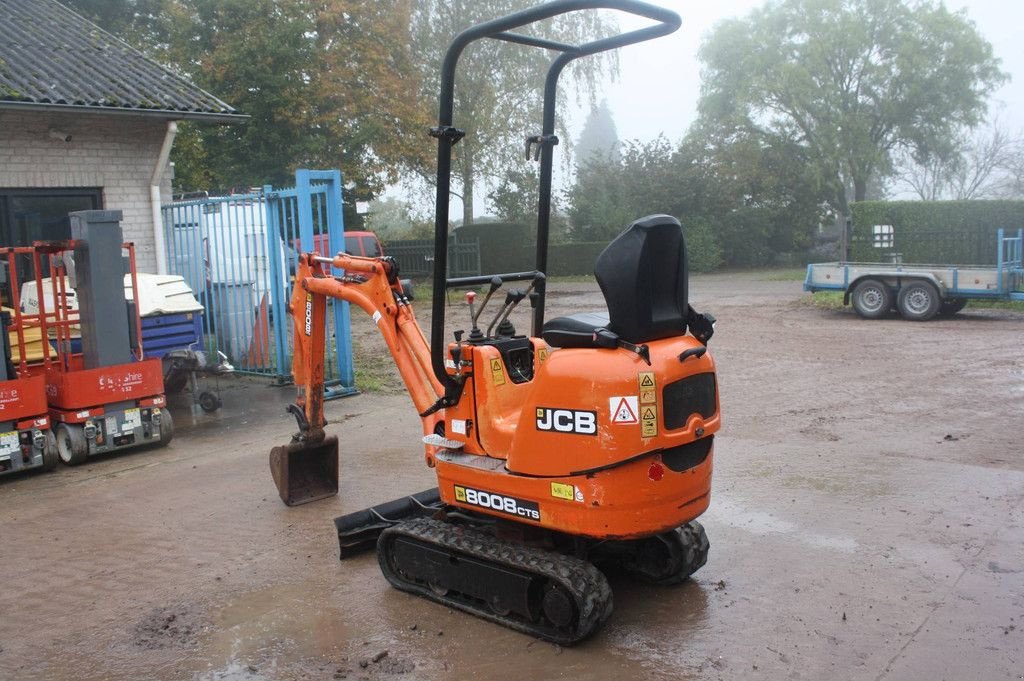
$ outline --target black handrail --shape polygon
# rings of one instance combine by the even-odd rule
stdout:
[[[444,403],[455,404],[461,391],[461,384],[447,374],[444,361],[446,344],[444,338],[446,290],[464,280],[447,280],[447,254],[452,148],[465,133],[453,125],[455,67],[463,51],[471,43],[482,38],[490,38],[559,52],[549,67],[545,84],[542,135],[535,140],[541,147],[540,185],[538,205],[536,271],[546,273],[550,218],[553,157],[555,114],[555,98],[558,79],[566,65],[578,58],[667,35],[677,30],[681,23],[680,17],[673,11],[635,0],[556,0],[471,27],[458,34],[449,46],[443,61],[438,126],[430,131],[438,140],[437,181],[431,343],[431,361],[434,374],[445,388]],[[595,9],[612,9],[644,17],[659,22],[654,25],[578,45],[574,45],[508,32],[514,29],[569,12]],[[543,324],[544,306],[544,283],[541,277],[535,290],[539,293],[534,312],[532,335],[539,335]],[[509,280],[525,278],[521,272],[498,276]]]

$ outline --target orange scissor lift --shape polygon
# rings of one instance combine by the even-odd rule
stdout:
[[[129,338],[124,340],[132,349],[128,361],[92,367],[83,353],[73,353],[71,347],[72,327],[80,325],[84,344],[97,333],[96,324],[83,321],[80,311],[61,304],[54,304],[54,310],[45,310],[42,279],[38,279],[41,325],[44,335],[54,338],[57,352],[52,353],[49,344],[44,344],[44,358],[39,370],[45,377],[47,399],[59,458],[64,464],[77,465],[94,455],[156,443],[167,444],[173,435],[173,426],[170,415],[166,409],[161,362],[158,358],[144,359],[141,341],[141,322],[138,315],[129,313]],[[67,299],[66,253],[82,251],[88,244],[79,240],[56,242],[35,242],[35,267],[37,274],[43,271],[44,257],[49,265],[51,294],[49,300],[62,301]],[[124,243],[120,245],[128,254],[132,304],[138,299],[134,243]],[[83,263],[76,258],[76,270],[81,282]],[[118,283],[117,302],[123,301],[123,283]],[[116,305],[111,291],[104,295],[111,305]]]
[[[33,337],[38,335],[42,346],[41,314],[22,314],[17,289],[17,261],[33,255],[34,249],[27,247],[7,247],[0,250],[7,266],[6,271],[10,289],[7,299],[11,306],[0,314],[0,327],[3,350],[0,371],[0,476],[37,468],[53,471],[58,461],[57,447],[50,425],[46,395],[46,382],[43,374],[31,372],[29,362]]]

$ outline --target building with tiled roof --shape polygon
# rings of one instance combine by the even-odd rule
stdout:
[[[122,209],[125,238],[136,243],[140,271],[163,271],[159,205],[170,198],[172,180],[167,158],[176,132],[176,121],[186,119],[216,123],[242,122],[246,118],[226,103],[150,59],[106,31],[53,0],[0,0],[0,245],[25,245],[36,239],[65,238],[63,217],[70,211],[93,208]]]

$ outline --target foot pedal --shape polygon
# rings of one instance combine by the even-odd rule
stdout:
[[[422,442],[427,445],[454,450],[458,450],[464,448],[464,443],[446,438],[437,434],[430,434],[422,437]]]

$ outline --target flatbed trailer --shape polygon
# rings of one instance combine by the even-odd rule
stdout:
[[[969,300],[1024,300],[1024,263],[1022,259],[1023,230],[1017,230],[1016,236],[1007,236],[1001,228],[997,235],[997,257],[995,266],[836,262],[809,264],[803,287],[805,291],[844,291],[844,304],[851,304],[860,316],[870,319],[886,318],[894,308],[906,320],[925,321],[937,316],[949,316],[961,310]]]

